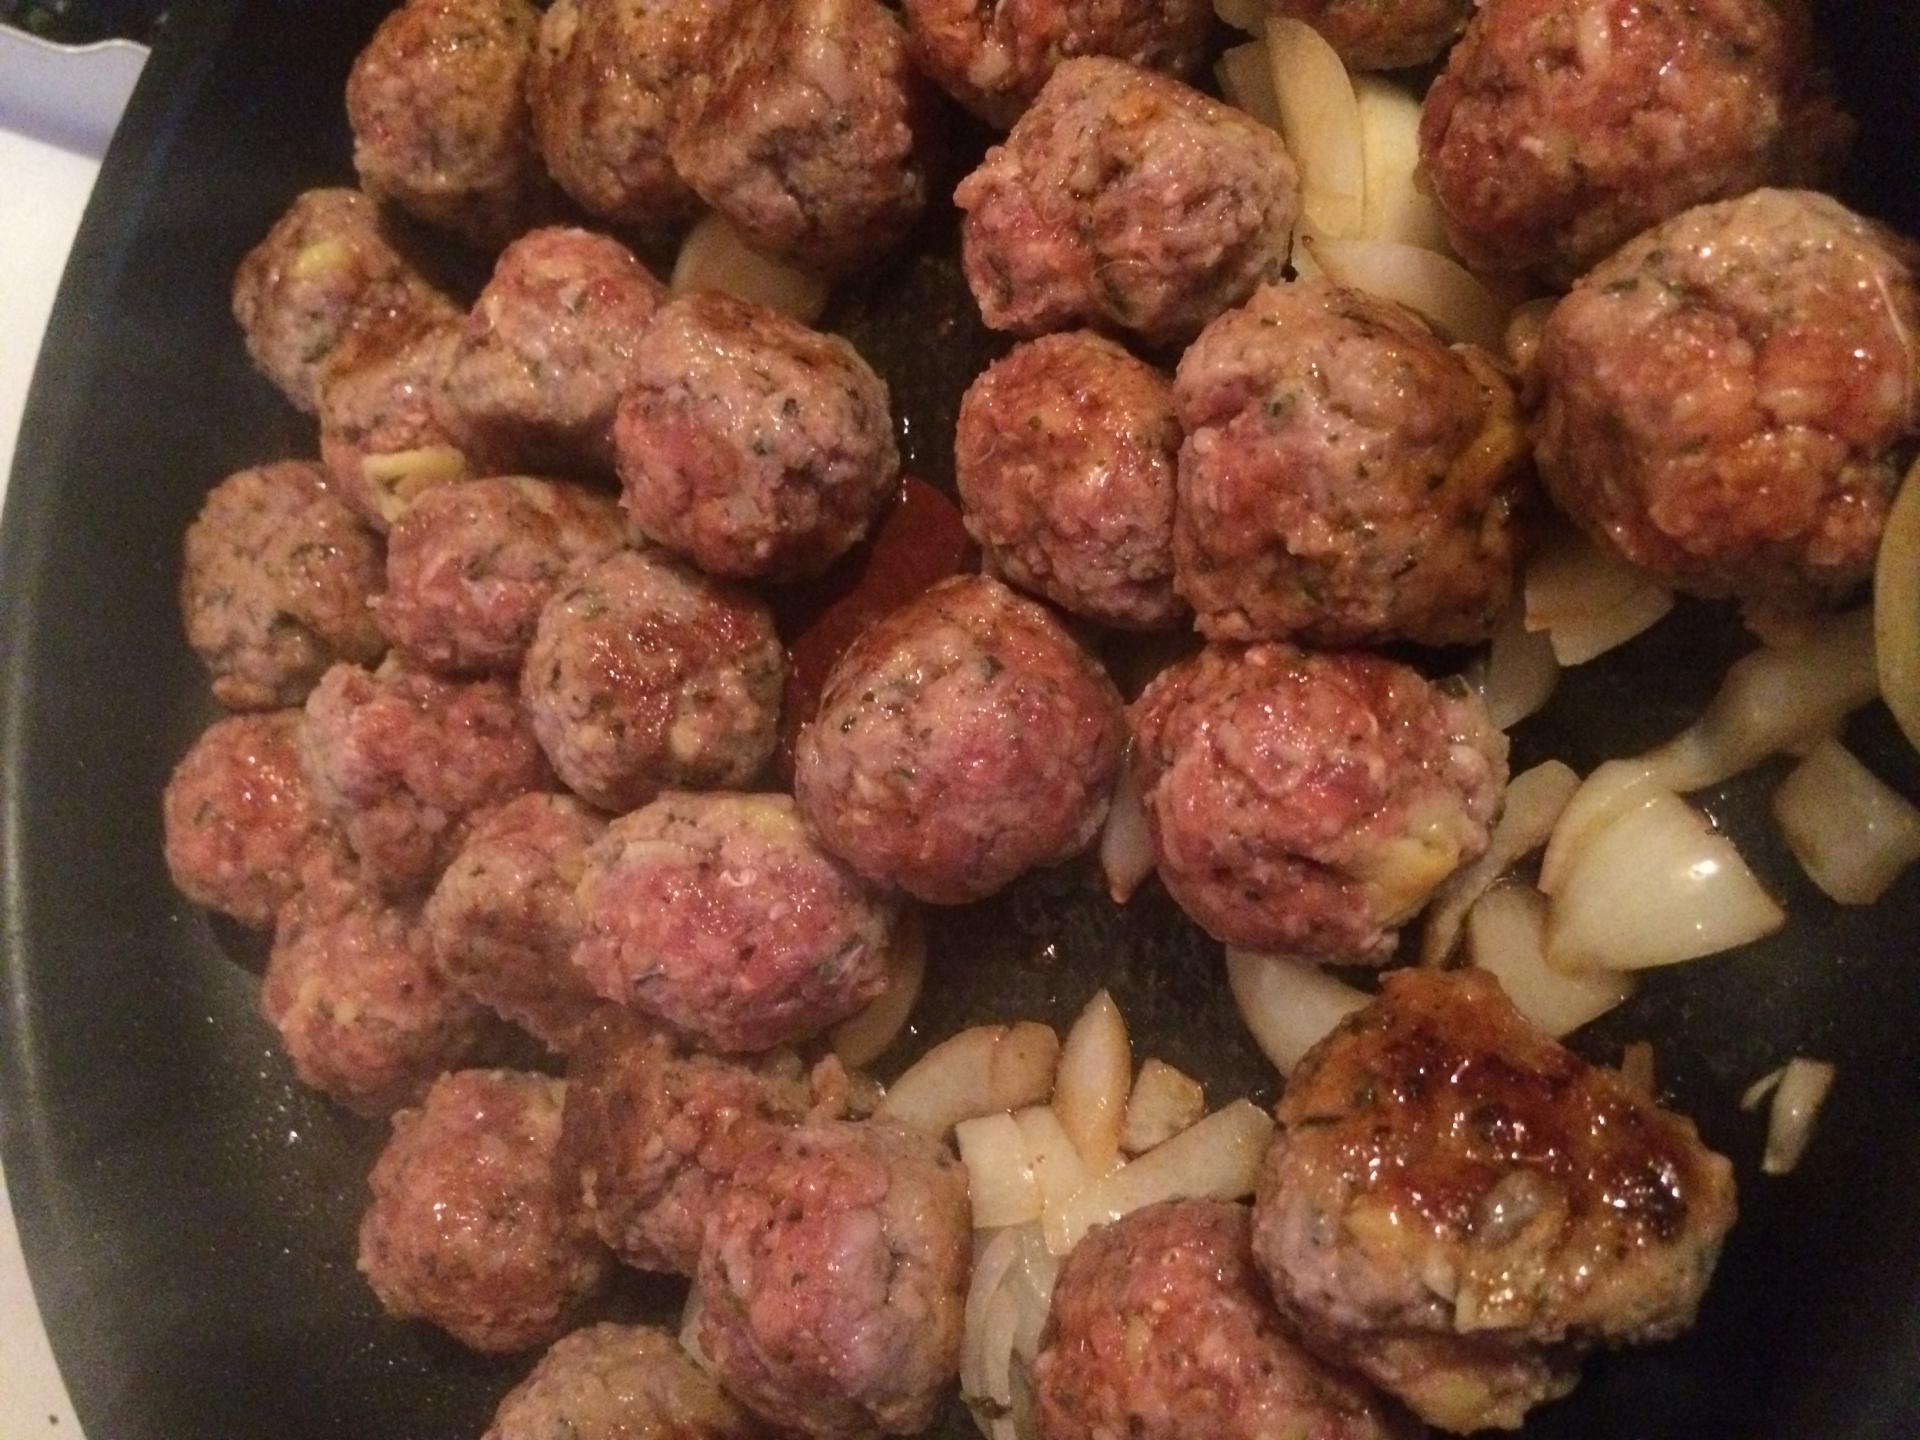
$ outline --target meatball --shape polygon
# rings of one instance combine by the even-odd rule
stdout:
[[[953,199],[962,211],[963,266],[986,325],[1029,335],[1083,324],[1132,332],[1153,343],[1184,342],[1216,315],[1245,299],[1261,282],[1281,280],[1299,207],[1296,168],[1274,131],[1170,78],[1101,57],[1062,63],[1011,132],[959,186]]]
[[[1281,1310],[1311,1347],[1375,1381],[1443,1429],[1516,1428],[1529,1408],[1571,1389],[1584,1348],[1668,1338],[1690,1325],[1736,1210],[1731,1165],[1702,1145],[1692,1124],[1632,1092],[1616,1072],[1585,1063],[1527,1023],[1483,971],[1413,970],[1388,975],[1379,1001],[1346,1021],[1295,1068],[1278,1108],[1279,1127],[1259,1178],[1252,1244]]]
[[[669,793],[613,823],[589,852],[579,894],[585,927],[573,961],[605,999],[634,1006],[718,1050],[759,1051],[813,1036],[862,1008],[881,993],[902,920],[897,904],[870,893],[849,869],[813,844],[791,799],[782,795]]]
[[[1011,582],[1079,615],[1129,629],[1171,628],[1186,615],[1172,584],[1176,464],[1181,435],[1167,378],[1110,341],[1084,331],[1043,337],[1019,346],[976,379],[962,398],[954,444],[954,467],[968,531],[981,546],[992,568]]]
[[[1692,210],[1640,237],[1585,278],[1550,314],[1537,357],[1545,401],[1535,424],[1538,463],[1553,498],[1593,536],[1680,589],[1797,605],[1840,598],[1871,573],[1887,513],[1920,429],[1920,299],[1914,274],[1920,248],[1817,194],[1760,190],[1741,199]]]
[[[312,462],[290,461],[245,469],[213,487],[185,538],[180,600],[188,641],[210,670],[215,698],[232,709],[267,709],[300,704],[329,666],[338,661],[369,662],[379,659],[386,646],[368,603],[384,584],[380,538],[328,486],[327,470]]]
[[[1395,928],[1413,916],[1447,876],[1485,851],[1506,780],[1506,741],[1466,687],[1434,685],[1406,666],[1364,654],[1315,654],[1266,643],[1249,647],[1212,647],[1163,671],[1132,706],[1134,774],[1147,816],[1160,877],[1183,909],[1213,937],[1229,945],[1345,964],[1381,964],[1392,956]]]
[[[316,806],[302,766],[300,740],[303,716],[296,708],[261,714],[233,716],[214,722],[175,767],[164,794],[165,856],[174,885],[194,904],[217,910],[250,927],[271,928],[281,907],[298,891],[306,862],[343,848],[339,836]]]
[[[603,819],[571,797],[534,791],[475,817],[467,840],[439,880],[423,913],[440,973],[466,993],[560,1052],[573,1048],[600,1003],[570,958],[582,927],[575,894],[588,847],[606,827]]]
[[[672,166],[666,150],[670,120],[689,78],[705,64],[716,19],[726,10],[722,0],[556,0],[546,12],[527,84],[534,131],[552,177],[583,209],[612,224],[642,230],[666,229],[692,218],[699,202]]]
[[[920,1432],[931,1423],[944,1390],[957,1373],[970,1254],[970,1212],[965,1172],[937,1140],[883,1123],[819,1121],[791,1130],[741,1163],[709,1219],[694,1287],[701,1314],[698,1337],[728,1392],[768,1419],[822,1440]]]
[[[551,774],[509,684],[496,680],[453,682],[389,663],[376,672],[339,664],[325,675],[306,703],[305,766],[322,806],[336,819],[372,880],[392,893],[428,886],[465,841],[470,816],[480,809],[550,785]]]
[[[373,1200],[360,1226],[358,1266],[388,1312],[398,1317],[429,1320],[475,1350],[508,1353],[547,1344],[562,1334],[579,1305],[607,1275],[607,1256],[569,1223],[567,1202],[553,1163],[562,1125],[565,1083],[545,1076],[504,1070],[464,1070],[439,1077],[420,1106],[395,1115],[392,1134],[369,1179]]]
[[[928,182],[920,138],[931,116],[919,77],[909,65],[904,29],[880,0],[772,0],[731,10],[705,63],[680,89],[670,137],[670,158],[682,177],[754,247],[826,273],[848,273],[903,240],[925,206]]]
[[[1435,646],[1485,641],[1513,596],[1518,545],[1516,507],[1527,473],[1527,447],[1512,386],[1490,356],[1471,346],[1446,347],[1416,314],[1389,300],[1315,280],[1267,288],[1208,327],[1181,360],[1174,392],[1184,433],[1173,544],[1176,583],[1208,637],[1234,640],[1298,638],[1331,647],[1402,639]]]
[[[1648,226],[1699,202],[1737,195],[1766,182],[1819,180],[1851,130],[1825,96],[1811,67],[1806,7],[1800,0],[1698,0],[1682,5],[1646,5],[1634,0],[1484,0],[1423,105],[1420,132],[1422,168],[1454,248],[1476,269],[1527,271],[1549,281],[1566,282]]]
[[[746,591],[714,581],[658,554],[624,550],[563,584],[541,612],[521,675],[521,691],[535,734],[564,783],[587,800],[614,813],[636,808],[667,788],[719,788],[746,785],[764,768],[775,743],[785,671],[784,653],[767,607]]]
[[[1213,23],[1213,8],[1201,0],[905,0],[904,9],[912,52],[922,71],[977,116],[1004,130],[1018,119],[1059,64],[1074,56],[1106,56],[1184,77],[1195,70],[1204,54]]]
[[[900,468],[886,384],[845,340],[811,330],[779,312],[717,293],[700,293],[668,304],[641,344],[632,385],[620,405],[615,436],[624,503],[642,533],[715,575],[785,581],[820,573],[861,539],[894,491]]]
[[[482,246],[499,246],[552,207],[549,184],[535,145],[523,90],[540,26],[540,13],[526,0],[407,0],[386,18],[354,63],[346,86],[346,108],[354,139],[353,163],[365,190],[432,225],[449,229]]]
[[[1351,69],[1385,70],[1424,65],[1445,53],[1464,29],[1475,9],[1475,0],[1266,0],[1267,10],[1307,22],[1327,40]]]
[[[1049,1324],[1032,1372],[1041,1433],[1048,1440],[1261,1440],[1284,1435],[1324,1440],[1386,1440],[1392,1430],[1366,1393],[1301,1351],[1283,1327],[1252,1259],[1247,1207],[1206,1198],[1156,1203],[1091,1232],[1066,1261],[1054,1292]]]
[[[1085,849],[1102,826],[1126,738],[1120,698],[1111,681],[1047,611],[989,578],[961,577],[943,582],[871,626],[850,646],[828,675],[817,713],[800,733],[795,756],[795,796],[820,841],[869,879],[934,903],[957,904],[989,896],[1029,868],[1060,863]]]
[[[721,1391],[719,1385],[693,1362],[673,1336],[658,1328],[608,1323],[579,1330],[555,1342],[526,1379],[504,1398],[482,1440],[693,1440],[760,1440],[765,1431]]]
[[[664,287],[627,249],[614,240],[577,229],[547,228],[525,235],[503,251],[470,316],[444,384],[443,417],[461,442],[497,469],[573,470],[603,473],[612,469],[612,425],[620,396],[633,381],[637,344],[665,297]]]
[[[417,665],[450,673],[518,672],[542,608],[567,576],[625,548],[625,526],[612,499],[576,486],[521,477],[496,477],[445,484],[423,494],[393,526],[388,543],[386,592],[375,604],[380,626],[395,648]]]
[[[281,909],[260,996],[261,1012],[276,1031],[299,1079],[361,1115],[382,1115],[419,1099],[437,1074],[499,1049],[503,1030],[481,1007],[443,980],[433,967],[428,933],[415,914],[384,899],[339,865],[318,861],[307,864],[302,887]]]

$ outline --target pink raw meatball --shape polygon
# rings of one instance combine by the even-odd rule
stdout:
[[[716,1381],[692,1360],[674,1335],[657,1328],[606,1323],[578,1330],[554,1343],[526,1379],[506,1396],[481,1440],[764,1440],[764,1429],[723,1393]]]
[[[1444,54],[1470,21],[1476,0],[1266,0],[1267,11],[1306,21],[1327,40],[1351,69],[1387,70],[1422,65]]]

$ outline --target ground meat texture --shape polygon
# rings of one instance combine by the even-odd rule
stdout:
[[[914,58],[926,74],[975,114],[1004,131],[1018,119],[1059,64],[1073,56],[1107,56],[1182,77],[1195,71],[1203,55],[1213,22],[1212,7],[1197,0],[906,0],[904,11]]]
[[[981,546],[992,568],[1007,580],[1077,614],[1128,629],[1169,628],[1182,620],[1186,609],[1173,590],[1172,538],[1180,431],[1167,378],[1110,341],[1084,331],[1039,338],[1018,347],[977,378],[961,400],[953,460],[968,531]]]
[[[575,893],[588,847],[605,828],[604,820],[572,797],[535,791],[477,816],[465,843],[441,877],[424,911],[439,972],[463,991],[562,1053],[574,1047],[601,1004],[570,958],[581,929]]]
[[[229,476],[212,489],[185,537],[180,602],[188,641],[211,672],[214,697],[229,709],[268,709],[300,704],[327,668],[338,660],[369,662],[379,658],[386,646],[368,603],[384,586],[380,538],[329,488],[327,471],[312,462],[288,461],[247,469]]]
[[[1466,26],[1474,10],[1476,0],[1266,0],[1269,12],[1302,20],[1313,26],[1333,47],[1351,69],[1390,70],[1426,64],[1445,53]]]
[[[503,1070],[463,1070],[438,1078],[419,1107],[395,1115],[392,1136],[369,1177],[373,1200],[360,1226],[358,1266],[389,1313],[401,1318],[428,1320],[476,1351],[513,1352],[545,1345],[563,1334],[579,1304],[599,1286],[607,1271],[606,1256],[597,1243],[574,1230],[554,1163],[562,1122],[565,1083],[542,1075]]]
[[[1571,1389],[1584,1348],[1667,1339],[1690,1325],[1736,1210],[1731,1165],[1702,1145],[1692,1124],[1632,1091],[1615,1071],[1586,1064],[1526,1022],[1483,971],[1404,970],[1385,977],[1382,999],[1345,1022],[1294,1069],[1278,1109],[1279,1128],[1258,1181],[1253,1244],[1277,1302],[1308,1344],[1380,1384],[1442,1429],[1516,1428],[1530,1407]]]
[[[546,13],[527,86],[534,130],[552,176],[583,209],[610,223],[639,230],[667,229],[693,217],[699,201],[673,168],[666,149],[670,120],[688,78],[707,60],[714,20],[725,10],[721,0],[555,0]]]
[[[613,813],[637,808],[666,788],[721,788],[747,785],[765,766],[775,743],[785,671],[784,654],[768,607],[744,590],[710,579],[655,553],[625,550],[563,584],[541,613],[521,676],[522,695],[535,733],[563,783],[587,800]]]
[[[682,177],[754,247],[826,273],[848,273],[902,241],[925,207],[928,183],[921,141],[932,115],[921,82],[909,63],[904,29],[879,0],[769,0],[730,11],[707,62],[681,89],[670,141],[670,158]]]
[[[1534,427],[1540,470],[1557,502],[1597,539],[1681,589],[1796,605],[1840,599],[1870,575],[1890,503],[1920,433],[1920,296],[1914,277],[1920,248],[1815,193],[1766,191],[1688,212],[1638,238],[1591,273],[1550,313],[1538,356],[1545,398]]]
[[[1032,1375],[1044,1440],[1266,1440],[1283,1435],[1314,1440],[1386,1440],[1393,1431],[1366,1392],[1301,1350],[1284,1329],[1251,1258],[1248,1209],[1244,1206],[1204,1198],[1154,1204],[1092,1231],[1066,1261],[1055,1289],[1049,1323]]]
[[[322,806],[338,822],[374,883],[397,894],[429,886],[464,843],[470,817],[478,810],[551,785],[551,774],[509,684],[496,680],[453,682],[390,663],[376,673],[341,664],[328,671],[307,701],[303,741],[306,768]]]
[[[1181,360],[1174,391],[1186,437],[1179,461],[1179,503],[1172,544],[1177,588],[1194,605],[1200,630],[1219,640],[1299,638],[1329,647],[1403,639],[1436,646],[1484,641],[1513,596],[1518,545],[1516,507],[1527,471],[1527,445],[1512,386],[1490,357],[1470,345],[1448,349],[1414,313],[1391,301],[1316,280],[1262,288],[1247,305],[1211,323]]]
[[[605,999],[633,1006],[720,1051],[753,1052],[811,1037],[862,1008],[885,988],[887,968],[903,923],[897,904],[876,895],[810,839],[792,800],[782,795],[668,793],[613,823],[590,851],[579,892],[585,929],[573,961]]]
[[[386,18],[355,62],[346,86],[346,107],[354,138],[354,165],[365,191],[487,248],[502,244],[553,208],[549,182],[534,142],[524,88],[540,24],[540,13],[525,0],[408,0]]]
[[[771,309],[716,293],[700,293],[666,305],[640,346],[633,383],[620,406],[615,438],[625,505],[640,531],[714,575],[784,581],[820,573],[861,539],[896,489],[900,465],[886,384],[845,340],[812,330]]]
[[[506,1396],[481,1440],[697,1440],[762,1440],[766,1432],[693,1362],[674,1336],[659,1328],[608,1323],[576,1331],[555,1343],[525,1380]]]
[[[1798,0],[1696,0],[1683,5],[1652,5],[1633,0],[1484,0],[1423,105],[1420,138],[1424,173],[1455,249],[1476,269],[1527,271],[1563,284],[1642,230],[1696,203],[1736,195],[1770,181],[1817,181],[1843,146],[1851,128],[1828,101],[1810,66],[1806,7]]]
[[[942,1395],[957,1373],[970,1254],[970,1212],[964,1171],[939,1142],[884,1123],[823,1122],[802,1125],[742,1163],[708,1224],[694,1289],[701,1311],[699,1338],[729,1393],[773,1423],[824,1440],[920,1432],[932,1422]]]
[[[1274,131],[1176,81],[1115,60],[1085,57],[1062,63],[1008,137],[959,185],[954,198],[962,212],[963,265],[986,325],[1029,335],[1081,325],[1131,332],[1152,343],[1185,342],[1217,314],[1244,300],[1261,282],[1281,280],[1299,210],[1296,168]]]
[[[1413,916],[1447,875],[1484,852],[1507,778],[1506,743],[1475,695],[1458,685],[1437,686],[1401,664],[1363,654],[1315,654],[1270,644],[1210,648],[1165,670],[1132,706],[1134,774],[1147,815],[1160,876],[1181,907],[1215,938],[1229,945],[1347,964],[1381,964],[1392,956],[1395,928]]]

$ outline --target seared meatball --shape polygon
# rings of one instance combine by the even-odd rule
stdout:
[[[1545,401],[1535,426],[1539,466],[1553,496],[1590,534],[1678,587],[1709,596],[1731,594],[1789,604],[1838,599],[1870,574],[1891,501],[1920,431],[1919,247],[1811,192],[1758,191],[1741,199],[1691,210],[1634,241],[1586,277],[1550,315],[1538,354]]]
[[[1281,1324],[1251,1255],[1249,1212],[1244,1206],[1203,1198],[1157,1203],[1093,1230],[1070,1254],[1056,1284],[1045,1342],[1032,1370],[1041,1434],[1048,1440],[1263,1440],[1286,1435],[1322,1440],[1384,1440],[1392,1432],[1368,1394],[1300,1350]]]
[[[1423,105],[1420,134],[1423,171],[1455,249],[1477,269],[1529,271],[1549,281],[1568,281],[1643,229],[1699,202],[1742,193],[1772,180],[1817,181],[1850,129],[1821,91],[1810,65],[1806,8],[1802,0],[1693,0],[1683,5],[1648,5],[1635,0],[1484,0]]]
[[[541,612],[521,676],[521,691],[536,735],[561,779],[582,798],[615,813],[644,804],[665,788],[715,788],[746,785],[764,768],[774,746],[785,670],[784,654],[767,607],[744,590],[707,579],[662,555],[624,550],[563,584]]]
[[[450,229],[483,246],[500,246],[551,207],[549,184],[534,142],[523,90],[540,23],[540,13],[526,0],[406,0],[384,21],[354,63],[346,88],[347,113],[354,137],[354,164],[364,189],[433,225]]]
[[[270,928],[279,910],[298,890],[307,861],[344,848],[340,837],[315,804],[302,766],[300,743],[303,715],[297,708],[221,719],[204,732],[174,769],[164,793],[165,857],[174,885],[194,904],[217,910],[250,927]]]
[[[1572,1388],[1583,1348],[1668,1338],[1690,1325],[1736,1210],[1731,1165],[1702,1145],[1692,1124],[1632,1092],[1615,1071],[1588,1065],[1524,1021],[1485,972],[1406,970],[1385,977],[1382,998],[1344,1023],[1293,1070],[1278,1108],[1278,1131],[1260,1174],[1254,1224],[1254,1251],[1282,1311],[1309,1345],[1390,1390],[1432,1423],[1450,1431],[1519,1426],[1528,1408]]]
[[[1184,77],[1198,67],[1212,28],[1213,10],[1204,0],[905,0],[904,9],[913,55],[925,73],[976,115],[1003,130],[1015,123],[1060,63],[1074,56],[1106,56]]]
[[[1392,956],[1395,928],[1415,914],[1445,877],[1484,852],[1506,781],[1506,741],[1465,687],[1434,685],[1406,666],[1366,654],[1316,654],[1270,645],[1210,648],[1163,671],[1132,706],[1134,775],[1146,810],[1160,876],[1181,907],[1215,938],[1234,946],[1347,964],[1379,964]]]
[[[464,1070],[438,1078],[419,1107],[395,1115],[392,1134],[369,1179],[373,1200],[360,1226],[358,1265],[389,1314],[431,1321],[474,1350],[508,1352],[542,1346],[564,1333],[572,1313],[602,1282],[608,1268],[603,1250],[569,1223],[567,1201],[553,1162],[561,1131],[565,1083],[542,1075],[503,1070]]]
[[[482,1440],[689,1440],[757,1440],[765,1431],[721,1391],[719,1385],[690,1359],[675,1337],[655,1327],[601,1324],[567,1334],[550,1348],[526,1379],[504,1398]]]
[[[465,843],[441,877],[424,909],[438,970],[457,987],[559,1051],[572,1049],[600,1005],[584,976],[570,962],[582,926],[575,894],[588,847],[605,829],[605,821],[572,797],[535,791],[477,816]]]
[[[620,405],[615,437],[625,504],[641,532],[717,576],[782,580],[818,574],[861,539],[893,492],[900,468],[886,385],[846,341],[810,329],[776,311],[717,293],[700,293],[666,305],[639,348],[632,386]]]
[[[1527,447],[1511,385],[1490,357],[1472,346],[1446,347],[1416,314],[1391,301],[1317,280],[1262,288],[1247,305],[1211,323],[1181,360],[1174,391],[1184,432],[1173,548],[1177,587],[1195,608],[1199,629],[1216,640],[1299,638],[1330,647],[1399,640],[1438,645],[1485,641],[1513,595],[1518,545],[1515,507],[1526,472]]]
[[[1102,826],[1126,737],[1120,699],[1111,681],[1046,610],[989,578],[961,577],[943,582],[871,626],[849,647],[828,676],[816,715],[804,728],[796,745],[794,794],[820,841],[870,880],[940,904],[964,903],[994,893],[1029,868],[1060,863],[1085,849]]]
[[[471,314],[445,382],[443,417],[464,445],[499,469],[611,471],[611,429],[620,396],[633,381],[637,343],[666,295],[663,285],[619,242],[581,230],[550,227],[527,234],[503,251]]]
[[[970,1212],[965,1174],[946,1149],[933,1139],[886,1124],[821,1121],[793,1130],[741,1163],[708,1223],[696,1277],[701,1344],[730,1393],[769,1420],[822,1440],[920,1432],[932,1422],[943,1391],[957,1373],[970,1253]]]
[[[608,497],[575,486],[515,476],[470,480],[439,486],[423,494],[394,525],[388,541],[386,592],[375,605],[381,630],[411,662],[445,673],[518,672],[541,610],[568,574],[585,568],[625,547],[625,527],[616,504]]]
[[[386,648],[368,601],[384,587],[380,538],[328,486],[328,471],[312,462],[289,461],[241,470],[214,486],[186,534],[180,600],[188,641],[210,670],[215,698],[232,709],[265,709],[300,704],[327,668],[337,661],[371,662]]]
[[[579,893],[585,928],[573,962],[606,999],[634,1006],[718,1050],[752,1052],[814,1036],[872,1001],[885,987],[888,964],[902,923],[898,905],[869,892],[853,873],[811,841],[792,800],[783,795],[669,793],[613,823],[590,850]]]
[[[1261,282],[1281,280],[1299,210],[1296,170],[1274,131],[1174,80],[1112,59],[1084,58],[1062,63],[1006,139],[960,184],[953,199],[963,212],[963,262],[968,282],[988,327],[1031,334],[1081,325],[1132,332],[1155,344],[1186,341],[1218,313],[1244,300]]]
[[[1469,22],[1477,0],[1265,0],[1268,11],[1306,21],[1328,41],[1350,68],[1366,70],[1396,69],[1425,64],[1445,53]]]
[[[551,774],[510,687],[500,680],[453,682],[389,663],[376,672],[341,664],[328,671],[307,701],[304,760],[321,805],[336,819],[374,882],[392,893],[428,886],[463,844],[472,813],[550,784]]]
[[[688,80],[706,61],[716,20],[726,8],[722,0],[557,0],[547,9],[527,85],[534,130],[551,175],[584,210],[617,226],[656,231],[690,219],[698,208],[697,198],[675,171],[666,152],[670,121]]]
[[[671,161],[685,180],[753,246],[821,272],[850,272],[903,239],[926,205],[927,177],[919,139],[930,118],[919,78],[909,64],[904,29],[880,0],[770,0],[729,10],[705,64],[678,92],[670,144]]]
[[[991,566],[1010,581],[1080,615],[1128,629],[1171,628],[1186,612],[1172,585],[1176,462],[1181,435],[1166,377],[1110,341],[1084,331],[1043,337],[1019,346],[976,379],[962,398],[954,445],[954,467],[968,531],[982,547]]]

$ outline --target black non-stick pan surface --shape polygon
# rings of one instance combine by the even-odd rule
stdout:
[[[0,561],[5,965],[0,1027],[0,1140],[30,1265],[61,1365],[91,1440],[458,1440],[475,1435],[528,1362],[479,1360],[427,1329],[386,1320],[353,1269],[354,1231],[383,1127],[348,1117],[296,1087],[255,1010],[260,944],[184,905],[168,887],[157,800],[171,765],[213,714],[202,674],[181,639],[175,601],[180,536],[208,486],[235,467],[314,450],[313,430],[250,370],[226,306],[232,267],[302,187],[351,180],[340,95],[348,65],[385,8],[359,0],[185,0],[176,7],[106,166],[54,319],[12,482]],[[1611,1062],[1629,1039],[1654,1041],[1663,1089],[1740,1168],[1743,1213],[1697,1329],[1676,1344],[1596,1361],[1574,1397],[1539,1414],[1526,1434],[1563,1440],[1907,1440],[1920,1430],[1920,875],[1872,909],[1840,912],[1805,883],[1765,818],[1774,767],[1706,798],[1793,916],[1782,935],[1736,954],[1651,975],[1635,1000],[1579,1037],[1580,1049]],[[1235,1023],[1217,956],[1153,885],[1121,911],[1079,866],[1031,878],[989,904],[936,915],[934,965],[914,1036],[999,1017],[1069,1018],[1098,985],[1113,988],[1143,1054],[1156,1054],[1207,1079],[1212,1100],[1273,1094],[1274,1078]],[[935,216],[915,252],[865,278],[832,316],[892,382],[911,469],[944,484],[954,401],[996,344],[980,330],[953,263],[950,217]],[[1687,605],[1639,642],[1567,677],[1550,708],[1516,735],[1516,767],[1555,755],[1581,769],[1665,738],[1699,710],[1724,663],[1747,645],[1730,614]],[[1845,94],[1864,125],[1850,199],[1920,229],[1919,26],[1914,7],[1861,2],[1824,17]],[[1756,1175],[1763,1120],[1736,1109],[1745,1084],[1797,1052],[1837,1060],[1841,1076],[1806,1163],[1784,1181]],[[1854,724],[1848,740],[1913,795],[1920,777],[1877,707]],[[677,1286],[636,1280],[610,1303],[618,1313],[676,1314]],[[971,1434],[956,1404],[939,1434]]]

